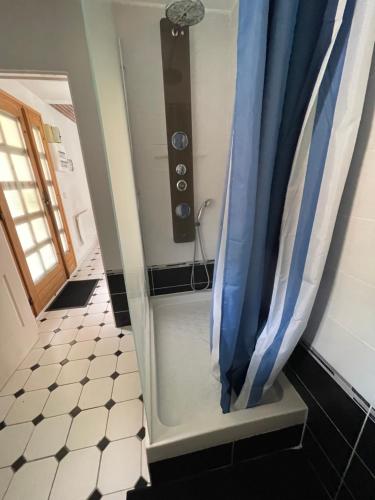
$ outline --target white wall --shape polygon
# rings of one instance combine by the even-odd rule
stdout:
[[[56,126],[60,129],[62,140],[69,158],[73,160],[74,172],[66,172],[56,171],[59,186],[78,265],[97,241],[97,236],[85,171],[77,127],[74,123],[42,100],[19,82],[9,79],[0,79],[0,88],[30,106],[41,114],[43,122]],[[83,210],[88,210],[81,217],[81,229],[84,242],[81,244],[75,221],[75,215]]]
[[[193,243],[177,244],[173,241],[164,99],[159,23],[164,14],[164,6],[145,2],[144,5],[114,3],[114,17],[118,34],[122,43],[127,98],[130,120],[137,191],[139,199],[142,230],[147,265],[156,265],[192,261]],[[190,29],[192,108],[195,207],[196,211],[204,199],[211,198],[215,202],[206,210],[202,226],[203,236],[209,258],[215,258],[220,213],[227,165],[235,80],[235,41],[237,27],[229,11],[207,10],[204,20]]]
[[[329,255],[315,306],[304,338],[348,382],[370,402],[375,403],[375,123],[374,114],[375,92],[375,58],[374,56],[360,129],[346,187],[344,193]]]

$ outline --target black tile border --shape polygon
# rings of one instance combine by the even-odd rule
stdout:
[[[195,475],[206,471],[223,467],[229,467],[232,462],[232,443],[228,443],[199,451],[155,462],[149,463],[149,470],[152,485],[156,485],[164,482],[177,480]]]
[[[286,449],[301,446],[304,424],[294,426],[280,430],[254,436],[234,442],[233,451],[233,463],[237,463]]]
[[[148,273],[151,296],[192,291],[191,284],[191,275],[193,264],[193,262],[160,266],[150,266],[148,269]],[[207,261],[207,268],[209,276],[208,284],[204,266],[201,262],[196,263],[194,273],[194,284],[196,289],[200,290],[205,288],[212,289],[214,267],[214,260]]]
[[[296,448],[300,448],[304,425],[300,424],[275,431],[254,436],[244,439],[190,453],[164,460],[149,463],[150,476],[152,485],[183,479],[212,470],[220,468],[227,468],[242,463],[286,450]]]
[[[335,500],[371,500],[375,499],[375,429],[375,413],[367,401],[312,349],[300,342],[284,369],[289,379],[309,408],[309,412],[303,444],[304,453],[331,498]]]
[[[193,265],[191,262],[159,266],[151,266],[147,268],[150,296],[187,292],[192,291],[190,280]],[[122,270],[109,270],[106,274],[111,302],[116,326],[118,327],[131,325],[124,274]],[[207,288],[207,279],[204,266],[201,262],[196,263],[194,274],[195,278],[194,283],[196,290],[211,289],[212,287],[214,268],[214,260],[207,261],[207,269],[210,277]]]

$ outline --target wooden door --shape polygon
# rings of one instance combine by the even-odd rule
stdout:
[[[0,91],[0,213],[31,304],[35,313],[38,314],[58,290],[66,280],[67,276],[50,212],[48,208],[49,200],[44,197],[43,184],[32,148],[23,103]]]
[[[48,147],[48,143],[44,131],[43,123],[40,114],[30,108],[25,107],[26,123],[30,130],[31,144],[42,182],[44,190],[44,196],[48,201],[48,207],[52,219],[60,250],[67,273],[70,276],[76,266],[76,261],[70,234],[65,215],[51,155]]]

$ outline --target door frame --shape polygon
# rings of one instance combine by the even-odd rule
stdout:
[[[68,265],[64,262],[64,255],[61,251],[61,243],[57,233],[55,222],[50,209],[50,201],[48,193],[42,172],[40,163],[29,119],[28,113],[39,115],[40,123],[42,123],[40,114],[11,95],[0,89],[0,109],[19,119],[26,148],[37,186],[42,200],[45,216],[57,256],[57,265],[49,273],[35,284],[33,280],[27,264],[26,258],[19,239],[13,218],[10,212],[2,189],[0,187],[0,217],[3,223],[6,235],[17,265],[31,306],[35,315],[39,314],[65,282],[71,274],[68,270],[72,264]],[[56,181],[54,185],[61,215],[66,225],[66,218],[55,176],[53,171],[50,176]],[[45,146],[50,172],[53,168],[51,158],[48,147]],[[74,257],[73,261],[75,265],[75,258],[69,231],[67,236]],[[43,127],[41,133],[45,140]]]

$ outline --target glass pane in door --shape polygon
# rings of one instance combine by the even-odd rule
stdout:
[[[4,111],[0,111],[0,183],[10,213],[34,283],[38,282],[50,272],[58,263],[58,259],[49,228],[44,206],[30,160],[22,132],[20,120]]]
[[[56,225],[58,230],[58,233],[63,251],[65,253],[69,251],[69,248],[66,236],[64,227],[62,221],[60,210],[57,199],[56,194],[55,188],[53,184],[52,179],[50,172],[47,158],[43,143],[42,137],[39,129],[37,126],[33,126],[32,128],[35,141],[44,176],[47,186],[50,200]]]

